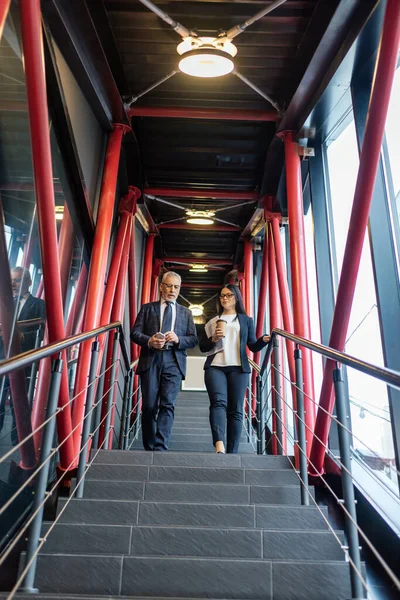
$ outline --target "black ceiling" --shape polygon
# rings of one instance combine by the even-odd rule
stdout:
[[[179,118],[138,116],[132,119],[133,134],[125,135],[123,156],[127,159],[127,183],[143,188],[172,188],[189,191],[189,196],[184,198],[158,190],[158,197],[183,209],[143,196],[144,214],[150,215],[155,226],[168,222],[168,226],[185,223],[185,208],[230,209],[215,213],[225,224],[216,222],[213,230],[158,228],[155,257],[164,259],[166,268],[183,269],[185,298],[206,301],[224,281],[226,273],[242,262],[241,233],[260,210],[260,193],[276,194],[283,164],[282,144],[275,135],[280,126],[279,119],[270,121]],[[45,21],[100,122],[126,122],[122,101],[138,94],[177,67],[178,57],[176,49],[182,38],[138,0],[82,0],[72,3],[65,0],[44,0],[43,5]],[[239,51],[234,63],[239,72],[280,105],[283,124],[291,129],[303,123],[378,0],[288,0],[233,40]],[[270,103],[232,74],[214,80],[203,80],[177,74],[139,99],[133,106],[158,109],[180,107],[208,109],[275,112]],[[0,83],[0,129],[7,134],[2,142],[1,181],[32,183],[27,113],[15,112],[17,106],[26,103],[22,58],[3,41],[0,45],[2,68]],[[244,21],[269,4],[268,0],[155,0],[156,5],[185,26],[201,35],[213,35]],[[191,272],[178,261],[179,257],[194,262],[206,259],[218,259],[226,262],[201,275]],[[32,202],[34,198],[31,190],[25,192],[14,190],[12,201]],[[197,190],[209,192],[225,190],[229,192],[223,199],[203,198]],[[249,201],[244,204],[235,195],[239,193],[249,193]],[[7,190],[3,190],[3,200],[7,209]],[[8,111],[8,103],[13,103],[13,110]]]
[[[275,137],[277,122],[233,121],[145,117],[134,117],[132,123],[136,141],[126,139],[126,145],[137,142],[140,149],[143,185],[150,187],[260,192],[268,150]],[[308,66],[303,58],[317,47],[339,0],[287,0],[284,4],[251,26],[233,41],[239,51],[235,60],[235,68],[265,93],[272,97],[284,111]],[[137,0],[105,0],[104,4],[125,75],[124,92],[135,96],[176,68],[178,60],[176,48],[182,39],[169,26]],[[160,228],[156,251],[158,258],[183,257],[199,262],[205,258],[225,259],[231,263],[202,275],[185,270],[181,272],[186,286],[184,295],[190,300],[205,300],[215,292],[215,286],[223,283],[226,275],[241,258],[240,231],[176,230]],[[271,104],[232,74],[209,81],[178,74],[140,98],[133,106],[206,108],[275,111]],[[156,0],[155,4],[177,21],[200,35],[214,35],[248,19],[267,4],[263,1],[190,1]],[[184,223],[185,212],[162,202],[144,199],[156,225],[165,222]],[[249,202],[245,205],[217,213],[217,217],[244,229],[257,208],[257,202]],[[199,199],[194,192],[193,198],[159,197],[186,208],[215,209],[238,204],[228,200]],[[165,262],[166,268],[174,268],[178,262]]]

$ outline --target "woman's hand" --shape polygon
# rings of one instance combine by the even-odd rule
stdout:
[[[270,336],[268,335],[264,335],[263,338],[264,343],[268,343],[270,340]]]
[[[222,328],[218,327],[217,327],[211,339],[215,343],[224,337],[224,334]]]

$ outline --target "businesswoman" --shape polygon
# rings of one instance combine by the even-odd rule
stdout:
[[[204,333],[200,341],[200,350],[208,355],[205,365],[205,384],[210,398],[210,419],[213,441],[217,453],[225,453],[225,432],[227,428],[226,447],[226,453],[237,453],[242,430],[244,398],[249,379],[250,367],[246,352],[246,345],[252,352],[258,352],[269,342],[269,336],[265,335],[256,340],[253,319],[246,314],[239,288],[232,284],[227,284],[220,290],[217,301],[217,316],[210,320],[205,326]]]

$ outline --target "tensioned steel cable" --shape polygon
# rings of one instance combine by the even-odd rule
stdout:
[[[307,459],[309,463],[312,467],[318,476],[330,492],[335,499],[338,504],[342,509],[357,529],[359,533],[374,555],[380,563],[386,572],[395,584],[400,591],[400,581],[390,567],[386,562],[381,556],[378,551],[366,535],[362,530],[358,524],[352,517],[346,508],[341,500],[334,491],[323,476],[319,474],[317,469],[313,463],[308,459]],[[307,454],[297,444],[298,448],[302,453],[303,455]],[[275,416],[279,418],[279,414]]]
[[[52,416],[47,419],[42,423],[34,430],[20,442],[0,458],[0,464],[5,461],[8,457],[12,456],[15,452],[17,450],[44,427],[48,423],[54,418],[76,399],[81,393],[89,388],[96,380],[95,378],[92,383],[87,386],[84,390],[75,396],[67,403],[62,407],[58,407]],[[99,377],[106,373],[115,363],[111,364]]]
[[[46,497],[31,516],[6,550],[0,558],[0,567],[7,557],[14,548],[20,539],[44,505],[46,503],[47,499],[55,490],[64,477],[64,472],[56,481],[52,488],[46,492]],[[67,468],[69,470],[76,464],[76,460],[80,455],[92,439],[93,434],[91,434],[86,442],[75,456]],[[105,420],[112,409],[112,406],[97,427],[99,428]],[[57,517],[53,525],[58,521],[62,513],[60,513]],[[69,503],[74,494],[72,494],[66,503]],[[101,447],[107,438],[105,437],[101,445]],[[90,467],[93,462],[94,458],[90,464]],[[36,555],[40,548],[39,548],[35,554]],[[13,591],[18,588],[14,587]],[[97,456],[98,452],[101,448],[97,452],[95,456]],[[25,576],[26,570],[23,575]],[[78,485],[75,488],[76,491]],[[58,448],[62,445],[61,443]],[[19,580],[18,585],[19,588]]]
[[[303,395],[316,405],[320,410],[331,418],[338,425],[339,425],[356,440],[371,452],[374,456],[380,460],[383,458],[374,450],[367,445],[364,441],[351,431],[348,427],[339,421],[337,417],[328,411],[322,406],[302,390],[293,382],[293,386],[301,392],[303,393]],[[285,374],[280,371],[273,364],[272,366],[277,372],[281,374],[283,378],[289,381]],[[400,471],[395,467],[394,469],[400,477]],[[322,443],[320,439],[318,441]]]
[[[370,590],[362,574],[357,567],[354,562],[351,558],[347,547],[343,546],[342,542],[333,528],[328,519],[323,512],[298,472],[296,471],[295,466],[289,457],[287,456],[288,459],[303,487],[307,492],[309,496],[312,500],[319,513],[327,525],[329,530],[333,535],[335,539],[338,543],[346,558],[349,562],[362,583],[365,589],[369,594]],[[283,446],[279,440],[277,440],[283,451],[284,451]],[[293,437],[293,443],[297,445],[296,441]],[[373,595],[371,599],[373,600]]]
[[[5,511],[19,495],[36,476],[47,462],[51,460],[52,457],[56,455],[59,450],[79,427],[80,424],[77,424],[72,430],[64,439],[58,446],[57,448],[53,449],[45,461],[29,476],[15,493],[8,500],[5,504],[0,507],[0,517]],[[90,415],[97,406],[103,399],[106,394],[111,390],[114,384],[113,384],[98,401],[94,404],[92,408],[88,413],[82,420],[82,422]],[[51,419],[47,420],[50,421]]]
[[[54,521],[51,525],[43,538],[39,542],[38,547],[28,564],[24,568],[19,578],[10,593],[7,600],[11,600],[17,592],[27,573],[30,567],[38,555],[42,547],[47,540],[48,535],[52,531],[74,496],[75,492],[86,475],[87,472],[92,465],[95,459],[102,448],[101,447],[105,442],[107,438],[105,438],[94,456],[92,460],[86,468],[80,480],[77,482],[74,490],[59,513]],[[46,497],[39,507],[31,517],[25,526],[23,531],[25,531],[27,527],[42,508],[47,500],[47,496],[51,495],[62,480],[65,475],[61,475],[49,492],[46,493]],[[83,450],[85,450],[87,445],[92,438],[92,434],[86,443],[75,457],[73,462],[70,463],[68,470],[72,467],[76,460]],[[99,425],[99,427],[109,414],[108,412],[102,421]],[[3,561],[3,557],[0,558],[0,566]],[[111,407],[109,412],[111,411],[112,407]]]
[[[322,446],[326,450],[327,454],[331,456],[347,474],[351,475],[350,476],[360,489],[368,495],[368,492],[359,480],[355,478],[353,474],[347,469],[340,459],[340,457],[335,455],[331,449],[325,444],[322,441],[311,429],[305,422],[305,421],[298,416],[297,411],[292,410],[296,415],[299,421],[303,423],[305,427]],[[393,497],[398,502],[398,496],[389,488],[385,482],[377,478],[376,478],[380,485],[388,491]],[[382,514],[392,523],[392,519],[390,516],[385,510],[381,509]],[[275,389],[276,392],[284,403],[287,404],[285,400],[277,390]],[[276,409],[272,409],[276,412]],[[279,421],[282,421],[281,417]],[[287,405],[289,408],[291,406]]]
[[[382,459],[376,451],[371,448],[348,428],[342,423],[337,419],[337,417],[318,404],[318,403],[302,390],[293,382],[293,386],[301,392],[303,393],[303,395],[316,405],[319,409],[327,415],[340,426],[346,431],[355,439],[358,441],[366,448],[377,458]],[[279,373],[288,381],[289,381],[285,374],[278,369],[273,365],[271,366]],[[395,468],[397,474],[400,476],[400,470]]]

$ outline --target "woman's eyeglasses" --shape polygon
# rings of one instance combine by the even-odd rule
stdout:
[[[232,294],[225,294],[219,295],[219,298],[220,300],[227,299],[229,300],[230,299],[235,296],[233,295],[235,294],[230,293]]]

